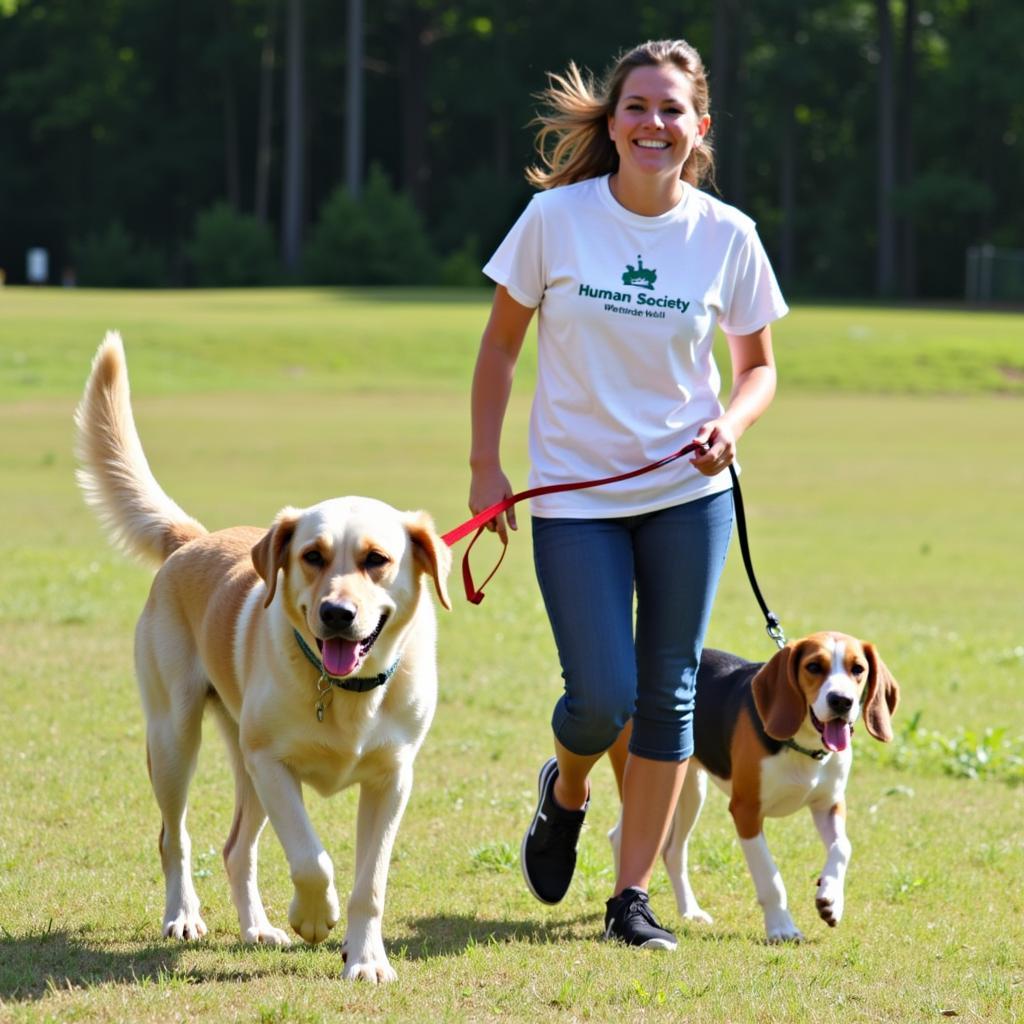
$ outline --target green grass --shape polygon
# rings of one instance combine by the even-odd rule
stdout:
[[[764,946],[758,907],[722,796],[713,792],[693,844],[694,884],[715,925],[683,929],[679,952],[666,956],[636,954],[596,942],[612,869],[605,833],[617,814],[610,771],[600,767],[577,879],[563,905],[545,909],[526,894],[517,869],[518,842],[531,810],[536,768],[549,750],[548,718],[559,680],[523,529],[479,609],[460,601],[440,622],[441,695],[393,862],[384,932],[400,981],[384,991],[340,983],[340,933],[321,947],[276,951],[241,948],[219,853],[230,824],[232,789],[216,730],[209,730],[191,800],[190,825],[209,941],[177,947],[159,939],[163,894],[155,841],[160,826],[146,777],[142,718],[131,674],[131,633],[150,575],[112,552],[73,486],[71,413],[93,352],[108,325],[124,331],[141,433],[156,474],[171,495],[209,526],[269,522],[279,507],[341,493],[369,493],[402,507],[428,507],[443,530],[465,518],[468,383],[487,298],[413,293],[296,292],[137,294],[0,290],[0,666],[0,1021],[245,1021],[313,1023],[370,1017],[388,1021],[881,1021],[1014,1021],[1024,1012],[1024,786],[1017,785],[1023,732],[1024,476],[1020,455],[1024,408],[1012,367],[1024,366],[1024,317],[949,312],[843,308],[798,310],[776,330],[783,384],[774,407],[743,442],[744,484],[755,563],[767,598],[791,635],[831,626],[873,639],[904,689],[894,745],[883,749],[858,728],[849,825],[854,846],[845,921],[832,931],[816,918],[812,894],[823,856],[807,814],[769,823],[768,836],[808,943],[795,949]],[[758,659],[772,652],[734,550],[724,578],[708,642]],[[350,792],[328,801],[309,795],[310,812],[346,885],[352,869],[355,797]],[[279,843],[268,829],[261,847],[261,882],[271,918],[284,922],[291,889]],[[524,484],[529,355],[508,419],[507,467],[515,483]],[[666,878],[656,873],[652,899],[667,923],[678,924]],[[848,335],[854,324],[869,325],[874,341]],[[482,567],[495,548],[482,540],[475,561]]]
[[[129,348],[135,385],[150,394],[221,392],[341,391],[378,394],[406,391],[466,391],[489,297],[487,291],[293,289],[133,292],[8,288],[0,290],[0,315],[4,343],[0,349],[0,400],[15,401],[77,393],[81,385],[82,367],[107,329],[120,329]],[[783,382],[791,390],[836,393],[962,394],[993,393],[1024,395],[1024,318],[1019,314],[875,307],[815,306],[796,308],[777,330],[777,353]],[[526,393],[532,380],[532,366],[527,359],[519,372],[519,391]]]

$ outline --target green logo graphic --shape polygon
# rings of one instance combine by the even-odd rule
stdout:
[[[632,286],[653,290],[657,277],[656,269],[644,268],[642,258],[639,254],[637,267],[627,263],[627,270],[622,275],[622,284]]]

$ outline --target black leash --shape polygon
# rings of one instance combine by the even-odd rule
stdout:
[[[780,620],[768,607],[757,582],[752,563],[747,532],[746,519],[739,479],[734,466],[730,464],[729,469],[732,480],[734,504],[739,541],[745,569],[752,589],[766,622],[766,632],[780,649],[786,645],[786,638]]]

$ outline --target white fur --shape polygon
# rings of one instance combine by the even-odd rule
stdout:
[[[110,334],[98,352],[76,417],[82,486],[119,543],[135,555],[161,564],[136,631],[136,670],[147,723],[147,752],[153,789],[162,814],[160,853],[167,886],[163,934],[178,939],[199,939],[207,932],[191,876],[190,841],[185,824],[187,793],[197,759],[204,708],[211,706],[226,742],[235,778],[235,819],[223,856],[244,942],[287,946],[289,936],[269,922],[257,885],[257,843],[268,816],[284,848],[295,888],[288,920],[306,942],[322,942],[341,917],[332,862],[311,822],[301,796],[304,783],[327,795],[353,784],[360,786],[354,881],[348,905],[344,978],[384,982],[396,977],[384,949],[381,924],[390,855],[411,787],[413,762],[431,721],[436,703],[436,621],[423,577],[430,574],[444,606],[450,556],[424,513],[401,513],[383,503],[365,498],[332,499],[308,509],[284,509],[268,532],[239,527],[211,535],[166,495],[149,470],[133,421],[121,338]],[[324,604],[343,600],[355,610],[350,639],[366,642],[386,614],[383,629],[354,675],[365,678],[399,665],[386,685],[361,693],[332,690],[320,722],[315,712],[318,672],[300,653],[293,634],[297,628],[310,646],[339,634],[320,617]],[[299,556],[313,546],[323,553],[323,566],[311,566]],[[368,549],[384,558],[383,565],[365,560]]]
[[[817,759],[788,747],[760,759],[759,805],[761,817],[784,817],[808,807],[825,848],[826,860],[817,883],[815,903],[819,915],[830,927],[838,924],[844,914],[844,883],[852,848],[846,832],[844,799],[853,759],[852,745]],[[675,894],[678,912],[684,920],[711,924],[712,918],[699,906],[688,876],[688,843],[706,798],[708,776],[728,796],[732,796],[732,780],[716,777],[694,760],[688,769],[662,855]],[[762,831],[754,837],[739,840],[763,912],[766,937],[769,943],[802,941],[803,935],[790,916],[785,886]],[[828,695],[837,693],[852,700],[850,711],[841,717],[852,724],[860,713],[865,679],[852,677],[846,666],[848,648],[863,655],[862,642],[835,634],[816,634],[802,643],[815,640],[830,654],[830,669],[809,706],[821,722],[836,716],[828,704]],[[793,740],[808,750],[822,750],[822,737],[806,715]],[[617,865],[621,838],[621,818],[609,835]],[[890,676],[887,685],[899,691]],[[695,727],[700,728],[699,703]]]

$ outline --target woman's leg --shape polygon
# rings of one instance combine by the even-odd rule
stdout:
[[[538,806],[521,846],[521,865],[528,888],[543,902],[558,903],[568,889],[575,868],[577,841],[589,799],[589,772],[634,712],[636,688],[636,668],[632,634],[633,577],[632,544],[628,528],[614,521],[533,519],[534,552],[538,578],[556,642],[564,681],[564,693],[557,703],[552,718],[556,755],[542,767],[538,779]]]
[[[629,887],[648,890],[655,864],[666,840],[672,814],[685,777],[688,762],[657,761],[631,754],[626,761],[623,786],[622,839],[615,889],[616,896]]]
[[[613,744],[608,751],[608,756],[615,778],[619,796],[621,802],[623,794],[623,783],[626,763],[629,751],[629,743],[632,731],[632,720],[626,724]]]
[[[637,596],[636,654],[638,669],[637,709],[634,717],[629,756],[624,770],[622,839],[616,893],[630,887],[646,889],[664,841],[693,747],[692,722],[697,670],[717,585],[727,553],[733,514],[730,491],[646,516],[634,532]]]
[[[555,737],[565,752],[576,755],[581,761],[565,763],[573,778],[567,781],[575,799],[593,763],[611,746],[634,711],[636,692],[636,657],[633,639],[633,555],[629,524],[619,520],[534,519],[532,523],[537,576],[559,655],[565,690],[556,704],[551,721]]]

